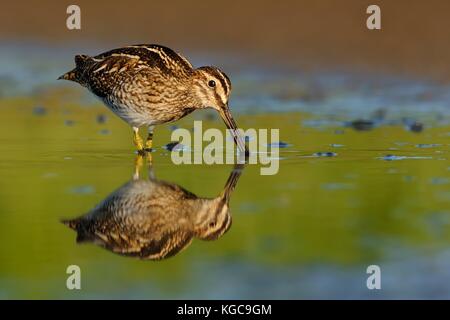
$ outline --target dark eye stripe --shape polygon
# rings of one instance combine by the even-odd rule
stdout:
[[[231,82],[229,78],[225,73],[221,72],[222,76],[224,77],[226,81],[227,87],[228,92],[231,91]]]
[[[218,72],[219,77],[218,77],[226,95],[229,93],[229,86],[228,82],[229,80],[225,74],[219,70],[217,70]]]
[[[214,94],[216,101],[222,101],[222,100],[218,93],[216,92],[214,92]]]
[[[228,89],[225,82],[222,77],[218,77],[218,79],[221,84],[222,88],[224,88],[225,95],[226,94],[228,93]]]

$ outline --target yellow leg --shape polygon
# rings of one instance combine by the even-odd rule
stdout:
[[[135,162],[135,170],[133,175],[133,179],[136,180],[140,179],[139,178],[141,168],[143,164],[143,156],[140,154],[139,153],[136,157]]]
[[[153,144],[153,134],[154,126],[149,126],[148,129],[148,134],[145,146],[146,150],[151,151]]]
[[[133,127],[133,131],[134,133],[133,137],[133,141],[135,145],[138,150],[138,151],[142,151],[144,148],[143,141],[139,134],[139,128],[135,127]]]

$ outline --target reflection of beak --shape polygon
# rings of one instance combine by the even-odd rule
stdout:
[[[234,190],[241,175],[244,168],[244,166],[240,164],[236,165],[232,171],[229,176],[225,186],[224,189],[221,194],[221,198],[228,204],[231,194]]]
[[[235,142],[238,147],[239,151],[243,153],[247,156],[249,152],[242,137],[239,133],[237,129],[238,129],[235,121],[234,120],[228,107],[228,105],[225,105],[225,107],[219,109],[220,116],[221,116],[227,127],[231,132],[233,136],[233,138]]]

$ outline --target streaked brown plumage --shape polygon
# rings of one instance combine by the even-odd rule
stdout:
[[[216,67],[202,67],[194,69],[188,60],[167,47],[151,44],[141,44],[115,49],[92,57],[85,55],[77,55],[75,59],[76,67],[59,78],[74,81],[89,89],[92,93],[99,97],[112,111],[134,128],[134,142],[139,150],[151,147],[154,126],[160,124],[178,120],[197,109],[212,108],[218,111],[228,128],[232,130],[236,143],[241,151],[245,151],[245,144],[236,131],[237,127],[228,107],[228,100],[231,90],[231,83],[228,77]],[[143,126],[149,126],[149,136],[145,147],[137,131]]]
[[[133,256],[143,259],[159,260],[173,256],[189,245],[194,237],[204,240],[215,240],[222,236],[230,228],[232,219],[229,210],[229,203],[231,192],[235,187],[241,173],[241,169],[232,171],[222,193],[214,199],[200,198],[179,186],[174,184],[152,178],[145,180],[137,178],[127,183],[114,192],[87,214],[76,219],[62,221],[77,232],[77,242],[92,242],[120,255]]]

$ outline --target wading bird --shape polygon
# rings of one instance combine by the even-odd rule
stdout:
[[[74,81],[87,88],[98,97],[118,116],[132,126],[134,133],[134,143],[139,152],[152,149],[153,130],[155,125],[176,121],[197,109],[212,108],[217,110],[232,134],[240,152],[248,153],[245,143],[237,131],[237,126],[232,116],[228,105],[228,101],[231,90],[231,82],[227,75],[217,68],[209,66],[194,68],[188,60],[167,47],[153,44],[142,44],[129,46],[111,50],[93,57],[82,55],[75,56],[76,67],[58,78]],[[148,126],[148,135],[145,145],[139,134],[139,128],[143,126]]]

